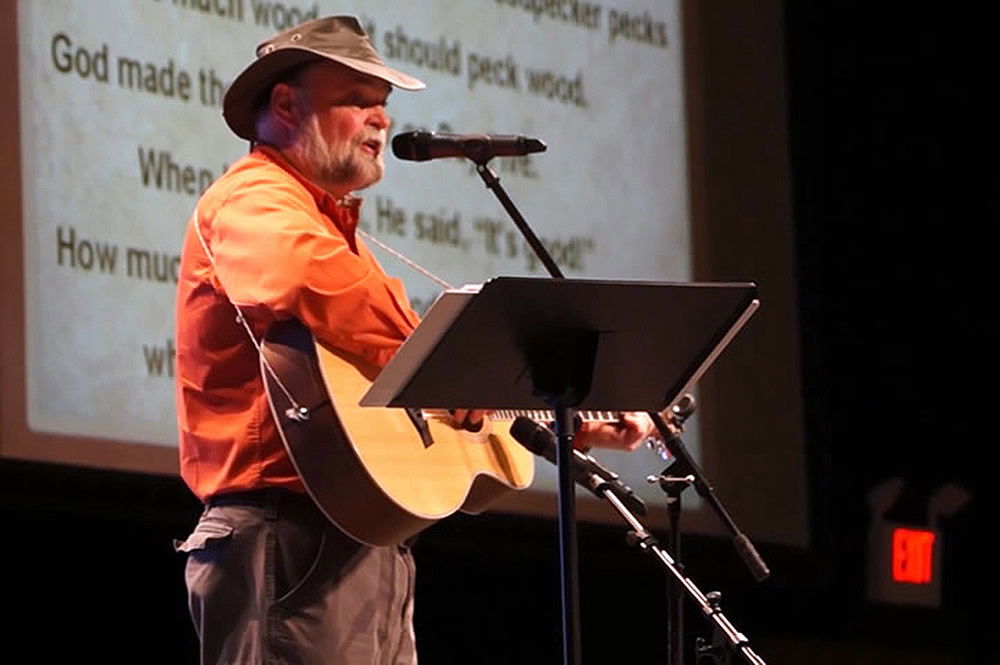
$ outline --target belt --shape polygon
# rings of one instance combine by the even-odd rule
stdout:
[[[250,506],[260,508],[268,508],[276,510],[280,505],[302,515],[295,509],[304,509],[320,517],[326,525],[342,534],[344,538],[351,538],[326,519],[308,494],[277,487],[272,487],[245,491],[229,492],[210,497],[206,502],[209,507],[226,506]],[[404,552],[408,551],[415,544],[419,533],[398,546],[399,551]]]
[[[262,507],[274,506],[286,501],[312,502],[308,495],[283,488],[270,487],[259,489],[224,493],[210,497],[206,502],[209,507],[239,505]]]

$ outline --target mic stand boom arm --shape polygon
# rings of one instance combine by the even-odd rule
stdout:
[[[680,437],[681,427],[673,422],[669,424],[658,414],[650,412],[650,416],[661,436],[666,448],[675,458],[669,469],[672,476],[692,476],[692,483],[699,495],[707,501],[731,535],[735,547],[757,582],[764,580],[770,575],[770,571],[748,537],[742,533],[716,496],[713,488],[687,449]],[[669,493],[665,476],[660,476],[660,484]],[[675,415],[681,416],[678,422],[682,423],[687,414],[682,414],[674,407]]]
[[[599,483],[598,488],[601,494],[619,513],[630,526],[629,541],[659,560],[703,613],[714,625],[717,635],[722,637],[731,651],[742,655],[747,662],[753,665],[766,665],[765,661],[750,647],[747,639],[725,616],[721,611],[718,594],[704,594],[691,579],[678,566],[673,558],[658,543],[655,537],[651,535],[615,494],[609,484],[598,478],[594,482]]]
[[[476,163],[476,170],[488,188],[494,193],[510,216],[538,258],[545,266],[550,275],[554,278],[564,278],[563,274],[551,256],[534,233],[500,184],[500,179],[487,165],[485,161]]]

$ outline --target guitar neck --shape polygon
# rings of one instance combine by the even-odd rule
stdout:
[[[547,424],[555,422],[554,412],[550,410],[494,410],[489,417],[493,421],[512,421],[519,417],[527,417],[539,423]],[[580,422],[620,422],[622,413],[618,411],[577,411],[576,416]],[[646,446],[653,451],[664,461],[668,461],[672,455],[657,432],[653,434],[645,440]]]
[[[508,409],[493,411],[490,416],[490,420],[508,420],[512,421],[519,417],[526,417],[538,422],[548,423],[555,421],[555,413],[551,410],[514,410]],[[618,422],[621,418],[621,413],[617,411],[577,411],[576,416],[583,422]]]

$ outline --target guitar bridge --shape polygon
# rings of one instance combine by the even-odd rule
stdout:
[[[407,407],[405,410],[413,425],[419,434],[425,449],[433,445],[433,441],[428,424],[423,415],[421,409],[417,408]]]

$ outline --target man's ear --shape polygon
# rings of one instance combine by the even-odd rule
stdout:
[[[273,85],[270,96],[270,107],[272,115],[282,128],[291,135],[299,126],[304,115],[300,97],[292,86],[283,82]]]

